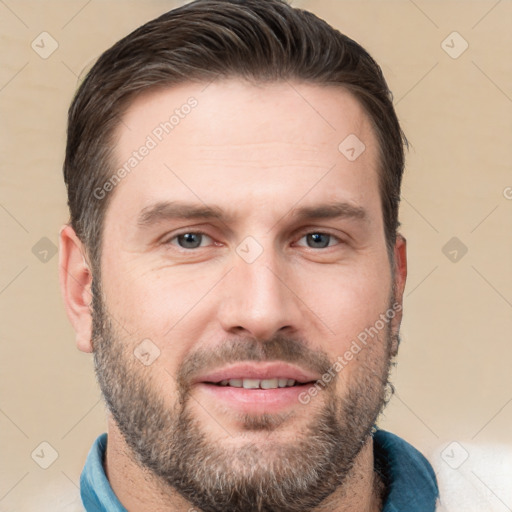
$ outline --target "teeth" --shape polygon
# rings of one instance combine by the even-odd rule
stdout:
[[[223,380],[218,384],[221,386],[229,386],[238,388],[251,389],[274,389],[294,386],[296,382],[294,379],[279,378],[263,379],[251,379],[247,378],[245,379],[235,379]]]
[[[243,379],[243,388],[248,389],[256,389],[260,387],[260,383],[261,381],[257,379]]]
[[[278,385],[280,388],[285,387],[288,385],[288,379],[281,378],[279,379],[278,380]]]
[[[263,389],[274,389],[278,388],[278,379],[276,378],[272,378],[274,379],[269,379],[261,380],[260,387]]]

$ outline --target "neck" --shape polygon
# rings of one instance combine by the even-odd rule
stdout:
[[[189,512],[194,509],[193,505],[173,489],[167,489],[147,470],[135,462],[131,449],[126,445],[123,437],[112,419],[109,415],[108,426],[108,440],[104,466],[106,475],[113,490],[119,500],[126,509],[135,512]],[[380,512],[382,507],[381,497],[383,489],[383,484],[374,471],[373,446],[373,439],[370,437],[356,459],[351,472],[347,477],[343,486],[330,496],[318,507],[313,512]]]
[[[360,452],[354,463],[351,471],[344,482],[343,486],[324,501],[321,506],[316,508],[313,512],[380,512],[383,506],[382,497],[385,489],[384,484],[379,476],[374,470],[373,443],[373,438],[370,437]]]

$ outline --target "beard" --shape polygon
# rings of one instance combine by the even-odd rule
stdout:
[[[280,335],[264,342],[246,338],[229,339],[214,350],[198,350],[188,354],[180,365],[176,376],[177,394],[171,407],[166,400],[153,367],[145,367],[132,355],[136,340],[121,334],[113,324],[101,298],[101,291],[97,289],[93,294],[93,338],[95,371],[105,402],[131,453],[131,457],[143,471],[148,472],[172,503],[172,493],[178,492],[199,511],[211,512],[300,512],[313,510],[336,491],[351,492],[343,487],[351,474],[355,461],[372,434],[375,422],[394,391],[389,382],[393,336],[389,322],[381,336],[371,340],[357,356],[342,397],[336,393],[337,374],[308,405],[304,405],[287,415],[277,414],[240,415],[236,418],[243,431],[233,436],[227,432],[224,439],[212,439],[191,407],[197,404],[192,391],[191,376],[199,371],[238,361],[284,361],[301,365],[322,375],[333,366],[324,352],[309,349],[304,341]],[[289,417],[308,421],[284,441],[273,438],[280,427],[286,428]],[[248,442],[239,443],[240,435],[248,435]]]

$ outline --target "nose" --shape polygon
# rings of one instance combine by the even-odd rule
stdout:
[[[281,259],[270,249],[265,249],[259,257],[250,264],[237,254],[234,254],[234,267],[223,282],[222,302],[218,311],[219,320],[224,330],[232,334],[243,335],[249,335],[259,340],[268,340],[278,332],[286,330],[293,331],[298,330],[299,322],[303,315],[301,311],[301,300],[294,290],[290,269],[286,269],[286,262]]]

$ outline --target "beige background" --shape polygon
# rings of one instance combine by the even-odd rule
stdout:
[[[512,511],[512,342],[512,147],[511,143],[512,77],[511,1],[381,1],[295,0],[292,4],[311,10],[365,46],[381,65],[394,94],[397,111],[412,146],[408,159],[401,210],[402,230],[408,240],[409,274],[404,307],[403,341],[394,380],[397,393],[379,423],[417,446],[432,461],[441,483],[444,511]],[[57,257],[52,253],[60,225],[67,220],[66,199],[61,170],[64,151],[66,112],[80,74],[102,51],[140,24],[183,2],[166,1],[28,1],[0,0],[0,69],[1,165],[0,222],[2,231],[0,288],[1,333],[0,458],[0,511],[58,510],[72,510],[83,462],[93,441],[105,428],[105,414],[93,373],[91,356],[76,351],[73,334],[64,312],[57,281]],[[58,42],[58,49],[45,60],[31,47],[32,41],[51,49],[48,36],[38,36],[45,30]],[[458,238],[457,261],[449,260],[456,255],[443,247],[453,236]],[[46,470],[35,462],[51,462],[51,449],[39,443],[48,442],[59,456]],[[453,58],[466,44],[470,45],[459,57]],[[461,244],[468,248],[461,258]]]

